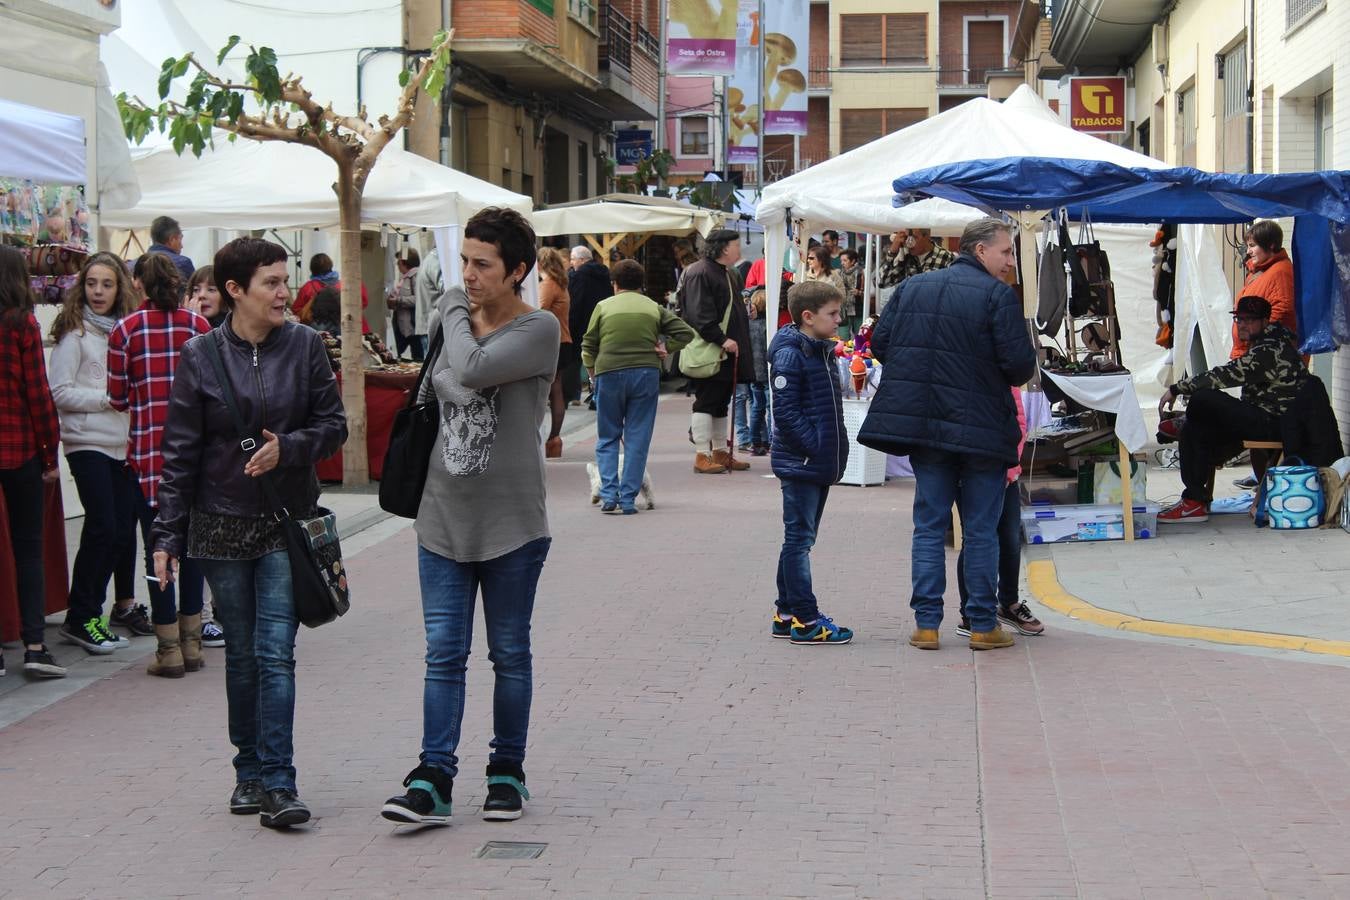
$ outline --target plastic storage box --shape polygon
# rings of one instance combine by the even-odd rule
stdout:
[[[1080,541],[1124,540],[1123,510],[1117,505],[1095,505],[1089,504],[1059,505],[1037,504],[1022,507],[1021,514],[1024,536],[1028,544]],[[1155,502],[1133,505],[1134,529],[1136,539],[1148,539],[1157,534],[1157,518],[1160,508]]]
[[[849,443],[849,457],[845,471],[840,481],[844,484],[863,486],[885,484],[887,457],[885,453],[860,445],[857,441],[857,436],[866,417],[871,401],[864,399],[842,399],[843,418]]]

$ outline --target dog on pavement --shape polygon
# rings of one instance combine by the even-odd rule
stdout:
[[[590,501],[594,505],[601,503],[600,493],[601,481],[597,465],[593,462],[587,462],[586,467],[590,485]],[[649,510],[654,509],[655,505],[649,472],[644,470],[637,506]],[[623,455],[621,451],[619,459],[618,472],[623,473]]]

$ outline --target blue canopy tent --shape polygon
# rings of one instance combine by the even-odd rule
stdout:
[[[1327,352],[1350,339],[1350,335],[1332,335],[1333,306],[1340,304],[1344,289],[1336,272],[1332,242],[1345,247],[1345,226],[1350,224],[1350,172],[1333,171],[1283,174],[1210,173],[1191,168],[1153,169],[1129,168],[1102,161],[1037,157],[1012,157],[951,163],[917,171],[893,181],[897,207],[934,196],[994,212],[1044,211],[1065,207],[1073,219],[1088,214],[1095,223],[1242,223],[1258,218],[1294,217],[1293,251],[1301,350],[1307,353]]]

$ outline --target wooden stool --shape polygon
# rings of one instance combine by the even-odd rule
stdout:
[[[1243,440],[1243,447],[1249,451],[1254,474],[1259,485],[1263,480],[1267,470],[1280,461],[1283,451],[1282,441],[1261,441]]]

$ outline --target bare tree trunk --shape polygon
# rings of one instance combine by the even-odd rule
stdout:
[[[340,215],[340,255],[339,270],[342,275],[341,306],[341,359],[342,397],[348,428],[348,438],[343,449],[343,483],[347,486],[358,486],[370,483],[367,450],[367,423],[364,384],[364,344],[362,334],[363,311],[361,304],[361,194],[353,184],[351,163],[340,163],[337,184]]]

